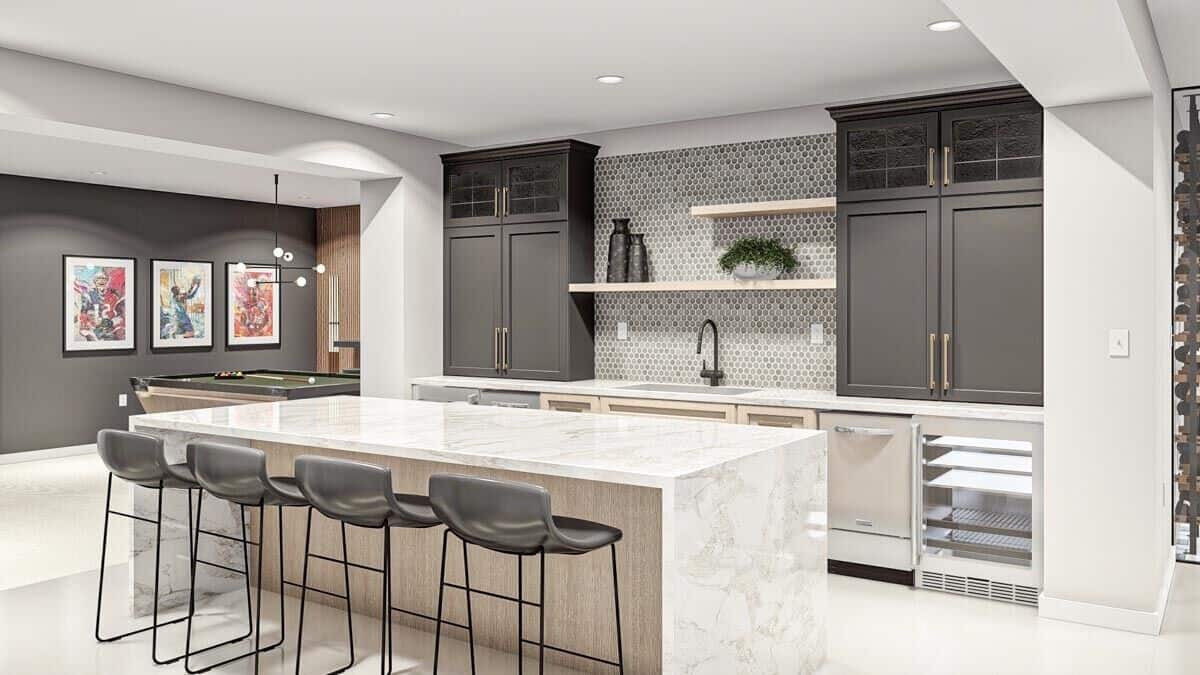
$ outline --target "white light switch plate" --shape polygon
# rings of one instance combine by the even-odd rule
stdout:
[[[1129,348],[1129,329],[1110,329],[1108,340],[1108,353],[1110,357],[1128,357],[1130,353]]]
[[[617,323],[617,340],[628,340],[628,323],[623,321]]]
[[[813,323],[810,327],[810,344],[817,345],[824,344],[824,332],[822,323]]]
[[[118,407],[127,407],[127,394],[118,394]]]

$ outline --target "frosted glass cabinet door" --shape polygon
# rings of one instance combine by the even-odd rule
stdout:
[[[445,172],[444,213],[446,227],[486,225],[494,225],[500,223],[502,190],[500,184],[501,170],[501,162],[481,162],[448,166]]]
[[[992,192],[1042,189],[1042,109],[1035,103],[1016,103],[945,111],[941,113],[941,155],[946,167],[941,177],[941,195],[953,195]]]
[[[839,202],[936,196],[939,192],[937,179],[940,174],[939,154],[937,150],[938,116],[936,112],[839,123],[837,148],[838,183],[837,194]]]
[[[566,159],[563,155],[553,155],[506,160],[503,165],[503,185],[501,199],[502,219],[506,223],[542,222],[567,220]]]

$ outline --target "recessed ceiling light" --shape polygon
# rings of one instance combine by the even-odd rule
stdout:
[[[94,176],[102,176],[106,175],[106,171],[102,170],[94,170],[89,173]]]
[[[609,85],[621,84],[625,78],[620,75],[603,75],[595,78],[598,83]]]
[[[954,19],[947,19],[935,21],[927,25],[928,29],[935,32],[947,32],[956,30],[962,27],[962,22]]]
[[[373,112],[370,116],[380,119],[389,119],[395,116],[394,114],[389,112]]]

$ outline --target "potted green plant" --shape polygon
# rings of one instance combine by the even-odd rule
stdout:
[[[777,240],[755,237],[744,237],[735,241],[719,260],[719,265],[721,269],[739,279],[750,280],[769,280],[778,278],[780,274],[794,270],[798,263],[792,250],[780,244]]]

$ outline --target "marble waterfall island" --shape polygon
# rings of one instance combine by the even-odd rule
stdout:
[[[134,416],[130,428],[164,437],[171,452],[181,454],[188,441],[203,437],[264,448],[273,474],[290,475],[295,456],[318,453],[391,466],[397,491],[426,493],[429,474],[446,471],[532,482],[548,488],[556,514],[592,519],[621,528],[625,536],[617,546],[626,672],[636,674],[813,673],[825,656],[826,528],[826,441],[824,432],[616,415],[596,415],[359,397],[328,397]],[[546,642],[608,659],[616,656],[610,556],[598,553],[575,557],[546,557]],[[393,530],[395,605],[427,614],[435,613],[441,546],[440,527],[425,531]],[[516,613],[510,604],[478,595],[472,604],[477,641],[502,650],[515,651]],[[470,547],[471,587],[513,595],[518,581],[515,558]],[[305,509],[285,510],[284,576],[299,580]],[[379,564],[382,538],[378,531],[351,528],[350,556],[353,561]],[[379,575],[355,570],[350,579],[357,612],[378,607]],[[318,515],[313,520],[313,551],[340,557],[339,528]],[[311,565],[310,584],[340,592],[343,584],[339,565]],[[204,506],[205,521],[223,516],[227,528],[237,524],[235,509],[209,497]],[[464,558],[459,546],[450,546],[447,579],[461,584]],[[547,652],[547,659],[586,672],[610,672],[574,657]],[[466,618],[462,591],[446,594],[447,618],[461,622]],[[538,565],[523,565],[525,597],[538,592]],[[537,609],[525,611],[525,636],[537,635]],[[434,628],[427,620],[396,615],[396,619],[426,631]],[[268,544],[264,570],[278,570],[276,550]],[[266,541],[276,541],[274,513],[264,523]],[[263,573],[267,589],[277,588],[278,579]],[[146,548],[147,539],[135,536],[135,547]],[[185,523],[186,510],[173,515]],[[134,593],[149,592],[138,583]]]

